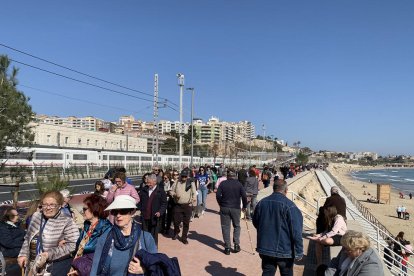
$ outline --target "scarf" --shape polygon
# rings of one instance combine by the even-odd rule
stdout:
[[[104,245],[102,251],[99,262],[97,276],[110,276],[110,266],[114,247],[118,250],[122,251],[129,250],[129,260],[133,259],[132,258],[133,250],[135,245],[139,239],[141,230],[138,224],[133,220],[132,225],[131,233],[129,237],[125,237],[121,231],[120,228],[114,225],[108,234]],[[125,269],[124,275],[126,275],[128,268],[128,264]]]

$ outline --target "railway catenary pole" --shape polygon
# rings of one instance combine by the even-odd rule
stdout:
[[[155,74],[154,81],[154,110],[153,114],[154,130],[152,142],[152,165],[158,165],[158,145],[159,137],[158,132],[159,134],[158,125],[158,74]],[[155,156],[155,163],[154,160],[154,154]]]
[[[191,97],[191,155],[190,164],[191,168],[193,166],[194,148],[194,88],[189,88],[185,89],[188,90],[192,92]]]
[[[182,168],[182,157],[183,153],[182,149],[183,137],[183,100],[184,80],[184,74],[180,73],[177,74],[178,81],[178,85],[180,89],[180,117],[179,136],[179,170],[183,169]]]

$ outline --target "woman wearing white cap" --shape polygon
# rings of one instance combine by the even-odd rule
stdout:
[[[109,275],[113,276],[130,274],[142,274],[143,272],[139,259],[134,256],[137,250],[142,249],[150,253],[157,253],[157,249],[153,238],[150,233],[141,230],[140,226],[133,219],[136,207],[135,199],[128,195],[118,195],[115,199],[107,208],[114,217],[114,224],[111,230],[101,236],[98,241],[96,248],[91,271],[91,275]]]

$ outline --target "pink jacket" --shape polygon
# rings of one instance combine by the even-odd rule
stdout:
[[[322,233],[321,238],[323,238],[328,237],[326,238],[332,237],[336,235],[341,235],[341,236],[345,234],[347,230],[347,225],[344,219],[341,215],[339,215],[339,214],[335,216],[335,221],[333,226],[331,230],[326,232]]]

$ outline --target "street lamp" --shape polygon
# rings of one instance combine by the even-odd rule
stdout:
[[[194,148],[194,127],[193,123],[194,109],[194,88],[188,88],[185,90],[188,90],[192,92],[191,97],[191,153],[190,166],[191,168],[193,164]]]
[[[183,152],[182,152],[183,132],[183,99],[184,79],[184,74],[180,73],[178,73],[177,76],[178,81],[178,85],[180,89],[180,118],[179,137],[179,170],[181,170],[182,166],[182,156]]]

